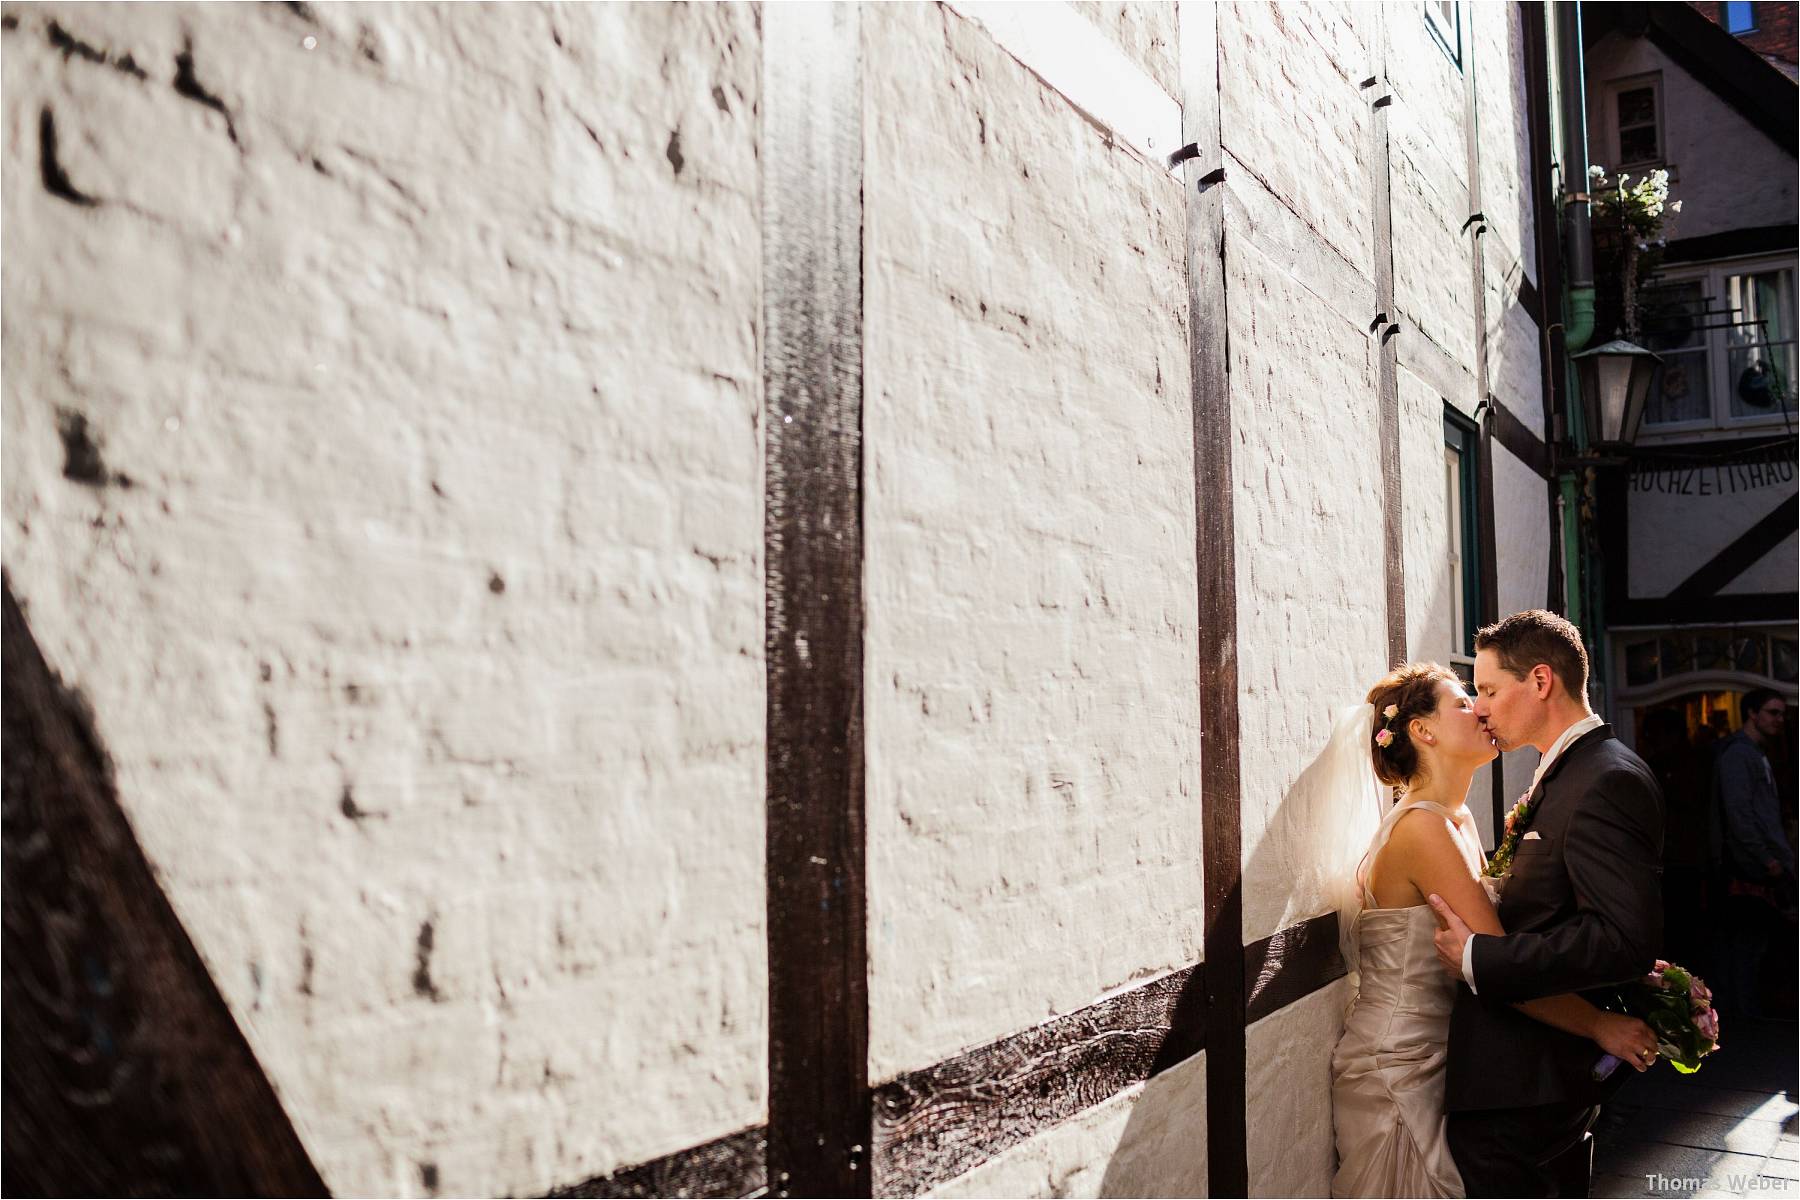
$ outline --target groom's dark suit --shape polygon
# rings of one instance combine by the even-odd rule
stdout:
[[[1663,937],[1660,874],[1664,814],[1663,795],[1648,766],[1602,725],[1566,746],[1539,782],[1528,830],[1538,836],[1519,842],[1497,914],[1507,935],[1474,937],[1471,967],[1477,993],[1459,986],[1450,1026],[1446,1094],[1448,1140],[1470,1196],[1549,1196],[1553,1185],[1542,1163],[1581,1137],[1601,1096],[1589,1073],[1602,1053],[1593,1042],[1543,1025],[1512,1007],[1514,1002],[1605,987],[1644,975],[1652,968]]]

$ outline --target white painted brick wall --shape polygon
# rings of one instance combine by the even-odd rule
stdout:
[[[929,1193],[936,1197],[1187,1197],[1208,1195],[1206,1080],[1206,1053],[1202,1052],[1144,1083],[1132,1086],[1048,1132],[1008,1150]]]
[[[757,13],[744,7],[319,7],[316,26],[281,8],[93,8],[29,7],[6,37],[5,566],[52,663],[94,702],[128,810],[182,917],[335,1191],[416,1194],[430,1162],[444,1192],[542,1191],[765,1119]],[[1194,495],[1182,193],[1174,178],[1104,136],[978,29],[937,6],[864,9],[870,1070],[878,1080],[1090,1003],[1110,989],[1198,959],[1201,940]],[[1290,784],[1323,743],[1333,707],[1359,697],[1386,665],[1365,94],[1370,20],[1356,7],[1234,5],[1219,15],[1224,93],[1247,942],[1323,907],[1288,891],[1290,849],[1264,835]],[[942,1195],[1199,1194],[1206,1178],[1204,1054],[945,1185]],[[1250,1030],[1251,1174],[1258,1194],[1323,1187],[1338,984]],[[1472,367],[1466,238],[1441,236],[1464,148],[1419,119],[1394,241],[1457,372]],[[1410,637],[1440,638],[1441,404],[1428,386],[1402,371]],[[1548,542],[1542,483],[1501,455],[1502,609],[1539,603]],[[1170,9],[1105,3],[1079,7],[1172,95],[1180,94]],[[83,413],[117,483],[101,490],[64,479],[60,410]],[[1535,397],[1536,351],[1491,299],[1497,382]],[[62,167],[100,206],[77,209],[39,186],[37,123],[53,109]],[[172,62],[191,36],[197,73],[232,117],[175,94]],[[151,77],[54,54],[49,19]]]
[[[1536,283],[1535,228],[1530,181],[1530,134],[1523,15],[1519,5],[1469,5],[1462,8],[1466,36],[1471,41],[1476,84],[1479,133],[1481,204],[1490,232],[1485,236],[1490,256],[1519,264],[1526,277]]]
[[[1294,780],[1324,746],[1336,707],[1359,700],[1386,664],[1379,439],[1373,344],[1362,330],[1310,301],[1308,294],[1246,241],[1234,241],[1227,226],[1232,407],[1233,411],[1239,687],[1238,710],[1243,743],[1241,821],[1245,862],[1244,937],[1247,943],[1322,909],[1317,899],[1291,896],[1290,848],[1263,838]]]
[[[1373,57],[1355,7],[1343,4],[1289,5],[1231,3],[1220,5],[1218,17],[1222,144],[1344,259],[1367,273],[1372,263],[1367,124],[1370,118],[1367,98],[1357,84],[1369,74]]]
[[[1462,637],[1454,618],[1455,601],[1453,573],[1450,558],[1455,533],[1446,519],[1447,509],[1443,398],[1410,371],[1398,372],[1401,419],[1401,454],[1404,554],[1407,571],[1407,643],[1412,657],[1445,662]],[[1480,547],[1466,546],[1463,553],[1473,556]]]
[[[866,202],[867,678],[871,1072],[879,1080],[1091,1003],[1102,991],[1197,959],[1201,938],[1195,563],[1182,197],[1176,180],[1105,137],[976,28],[944,8],[880,6],[863,10],[868,76]]]
[[[1179,43],[1175,3],[1146,0],[1070,0],[1070,6],[1117,46],[1168,94],[1179,102],[1183,96],[1179,72]]]
[[[1489,256],[1487,274],[1488,390],[1530,431],[1542,440],[1546,435],[1542,378],[1542,331],[1516,300],[1516,288],[1503,273],[1493,254]],[[1560,311],[1560,298],[1553,297],[1547,302],[1554,313]]]
[[[334,1192],[416,1195],[430,1165],[445,1193],[540,1191],[758,1122],[764,1111],[763,805],[756,16],[748,7],[318,7],[314,24],[281,7],[22,5],[5,37],[4,564],[51,664],[93,703],[127,814],[188,930]],[[133,482],[98,488],[64,478],[61,412],[83,414],[108,468]],[[39,113],[53,113],[62,168],[97,207],[75,207],[40,186]],[[50,21],[147,77],[57,53],[45,38]],[[231,120],[171,86],[183,47]]]
[[[1330,1094],[1330,1060],[1350,997],[1348,981],[1341,980],[1251,1025],[1246,1032],[1247,1090],[1252,1105],[1247,1130],[1250,1195],[1272,1197],[1328,1196],[1336,1161]]]

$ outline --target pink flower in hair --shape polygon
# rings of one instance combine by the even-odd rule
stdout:
[[[1384,728],[1377,732],[1374,739],[1378,746],[1385,748],[1391,744],[1394,739],[1394,736],[1391,730]]]

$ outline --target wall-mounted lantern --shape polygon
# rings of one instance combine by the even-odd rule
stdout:
[[[1579,371],[1588,447],[1602,453],[1625,453],[1636,441],[1652,385],[1662,362],[1659,355],[1634,343],[1617,339],[1570,356]]]

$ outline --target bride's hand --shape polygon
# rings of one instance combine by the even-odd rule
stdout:
[[[1656,1062],[1657,1037],[1649,1026],[1637,1018],[1614,1013],[1603,1012],[1598,1014],[1592,1040],[1608,1053],[1631,1065],[1641,1073]]]

